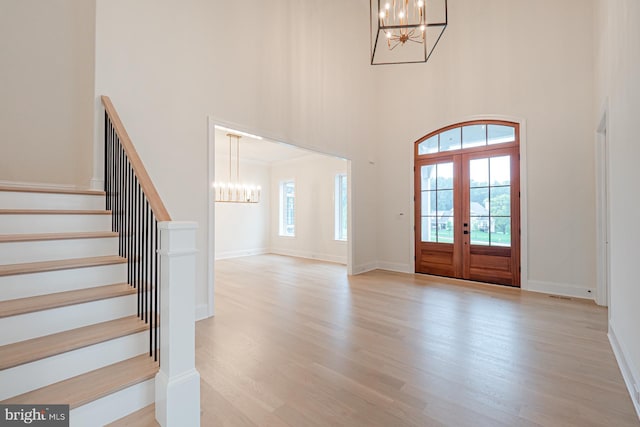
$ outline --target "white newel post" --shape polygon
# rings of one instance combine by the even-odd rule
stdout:
[[[200,376],[195,367],[195,248],[197,224],[192,222],[160,222],[159,226],[160,234],[160,283],[160,369],[155,378],[156,400],[156,418],[162,427],[185,427],[200,426]]]

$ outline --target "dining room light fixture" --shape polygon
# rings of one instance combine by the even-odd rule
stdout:
[[[240,179],[240,135],[233,133],[228,133],[229,141],[229,170],[228,181],[214,182],[213,184],[216,202],[227,203],[260,203],[261,187],[258,185],[242,183]],[[234,168],[234,151],[235,153],[235,171]]]
[[[446,29],[448,22],[447,0],[370,0],[371,46],[371,65],[414,63],[427,62]]]

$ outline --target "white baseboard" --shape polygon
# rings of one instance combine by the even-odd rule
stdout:
[[[252,249],[246,249],[234,251],[224,251],[220,252],[216,251],[215,254],[215,260],[219,260],[226,259],[242,257],[251,256],[261,255],[269,253],[269,250],[266,248],[256,248]]]
[[[362,274],[371,271],[376,270],[378,267],[377,262],[373,261],[374,262],[363,263],[365,264],[354,265],[352,268],[352,274],[355,275]]]
[[[345,254],[345,256],[329,254],[320,254],[312,252],[283,249],[275,248],[270,248],[272,249],[268,252],[273,254],[280,255],[303,258],[316,260],[337,263],[347,265],[347,258]]]
[[[529,280],[527,281],[523,281],[521,288],[528,291],[565,296],[570,297],[589,299],[594,299],[596,294],[595,289],[583,288],[574,285],[540,281]]]
[[[377,269],[395,272],[406,273],[410,274],[414,273],[412,266],[407,264],[399,263],[384,262],[378,261],[377,264]]]
[[[628,356],[624,346],[619,341],[615,332],[614,326],[610,321],[608,337],[626,385],[629,392],[637,414],[640,420],[640,376],[638,373],[638,368],[633,366]]]
[[[195,320],[197,321],[205,319],[209,317],[209,309],[208,304],[198,304],[196,307],[195,316]]]
[[[8,181],[4,180],[0,180],[0,186],[7,186],[20,188],[31,187],[36,187],[50,189],[70,190],[83,189],[77,185],[69,184],[42,183],[32,182]]]

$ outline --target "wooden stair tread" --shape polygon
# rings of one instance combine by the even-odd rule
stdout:
[[[115,255],[105,256],[82,258],[77,258],[61,260],[14,264],[0,265],[0,277],[4,276],[44,272],[70,269],[91,267],[125,263],[127,262],[126,258]]]
[[[158,370],[158,364],[146,354],[139,356],[80,375],[3,401],[2,404],[34,404],[44,402],[51,404],[69,404],[71,409],[73,409],[108,395],[142,382],[153,378]]]
[[[136,289],[125,283],[95,287],[36,296],[0,301],[0,318],[23,314],[61,307],[128,295],[136,293]]]
[[[151,404],[118,420],[106,425],[105,427],[160,427],[160,426],[155,417],[155,404]]]
[[[0,209],[0,215],[110,215],[112,211],[108,210],[72,210],[50,209]]]
[[[43,241],[56,240],[92,239],[97,238],[111,238],[120,236],[117,232],[105,231],[100,231],[96,232],[80,232],[58,233],[25,234],[10,234],[0,235],[0,243],[21,242]]]
[[[105,192],[100,190],[82,189],[51,188],[47,188],[34,186],[27,186],[23,187],[13,186],[6,186],[2,185],[4,186],[0,186],[0,191],[7,192],[22,192],[37,193],[60,194],[88,195],[105,196],[106,194]]]
[[[135,315],[83,327],[37,338],[10,344],[0,347],[0,370],[7,369],[53,356],[113,339],[144,331],[150,326]]]

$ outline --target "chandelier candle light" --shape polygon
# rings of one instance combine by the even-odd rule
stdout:
[[[214,182],[215,201],[227,203],[260,203],[261,187],[251,184],[246,184],[240,182],[240,135],[230,133],[226,135],[229,137],[229,178],[228,182]],[[235,139],[235,179],[232,181],[233,159],[233,143]]]
[[[370,0],[371,24],[371,65],[426,62],[446,29],[448,17],[447,8],[447,0]]]

